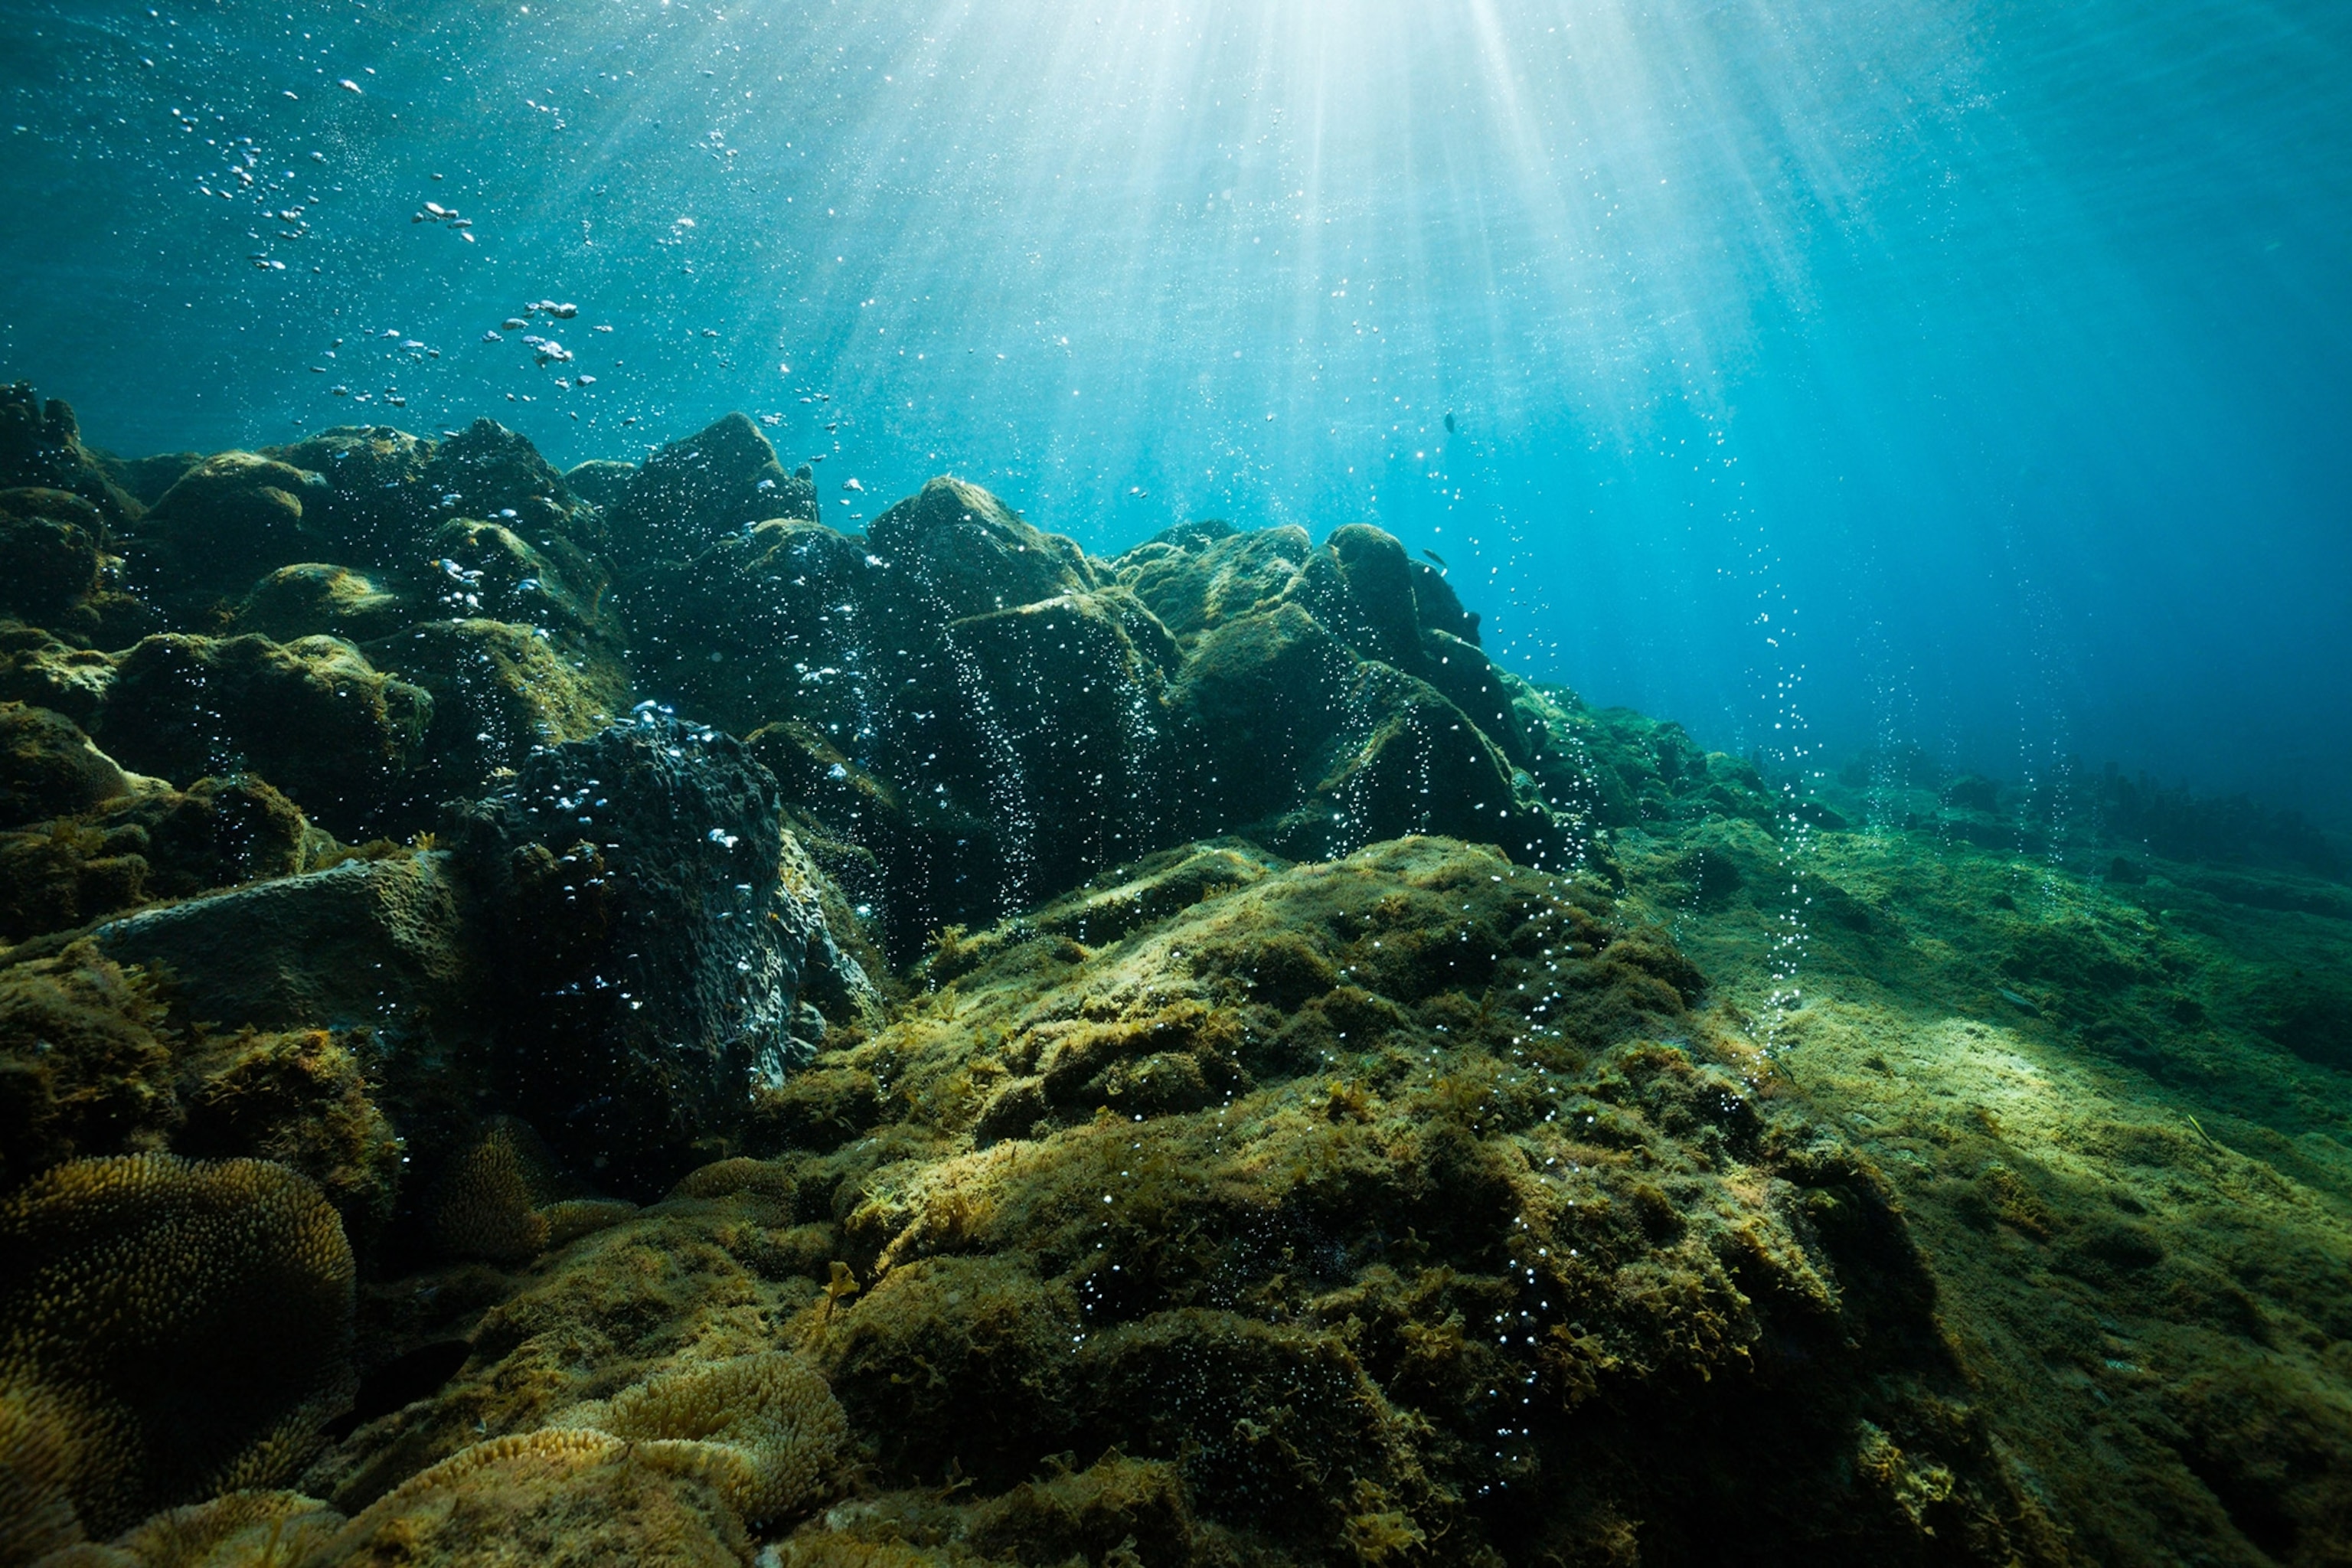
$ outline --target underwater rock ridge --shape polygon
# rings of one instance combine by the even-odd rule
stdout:
[[[205,1384],[163,1366],[141,1391],[82,1375],[114,1331],[13,1303],[41,1353],[0,1364],[0,1532],[23,1517],[88,1565],[230,1563],[763,1562],[889,1568],[1685,1562],[2059,1563],[2069,1554],[1977,1405],[1930,1268],[1888,1175],[1796,1102],[1720,968],[1685,951],[1685,922],[1748,910],[1782,821],[1756,767],[1500,668],[1451,584],[1383,531],[1187,523],[1104,558],[947,476],[845,533],[740,415],[627,463],[559,469],[490,420],[437,438],[354,426],[268,450],[121,462],[81,447],[68,409],[2,402],[1,551],[39,566],[0,644],[0,1244],[80,1191],[154,1190],[148,1237],[201,1195],[219,1266],[160,1289],[213,1312],[191,1336],[247,1353],[221,1316],[257,1289],[325,1305],[282,1378],[257,1381],[198,1466],[85,1464],[78,1433],[133,1424]],[[32,1278],[143,1280],[116,1232],[76,1221]],[[1643,903],[1634,878],[1687,879],[1685,906]],[[1822,905],[1882,935],[1891,922],[1824,892]]]

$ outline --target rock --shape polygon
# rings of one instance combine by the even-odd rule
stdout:
[[[630,564],[692,559],[724,537],[769,518],[817,521],[819,511],[814,481],[785,472],[763,434],[742,414],[735,412],[688,439],[674,442],[647,459],[608,509],[605,523],[614,554]]]
[[[368,647],[370,660],[430,693],[433,711],[415,773],[403,784],[419,813],[446,801],[471,798],[486,791],[499,770],[519,768],[533,750],[591,737],[627,709],[627,689],[604,671],[580,668],[562,656],[553,641],[526,626],[479,617],[425,623]]]
[[[178,898],[251,880],[293,875],[336,851],[333,838],[310,826],[287,798],[254,774],[199,780],[184,793],[133,776],[131,792],[75,817],[47,822],[18,833],[0,834],[0,940],[15,941],[75,927],[151,900]]]
[[[1185,524],[1117,559],[1113,569],[1180,641],[1189,645],[1204,630],[1271,606],[1284,595],[1314,550],[1306,530],[1291,525],[1239,534],[1223,524]]]
[[[508,524],[525,532],[566,528],[576,503],[562,475],[540,455],[528,438],[484,417],[437,445],[421,479],[444,517],[451,512]]]
[[[475,962],[460,926],[460,895],[446,852],[348,860],[318,871],[266,881],[116,919],[92,933],[97,948],[115,963],[161,966],[168,974],[172,996],[189,1016],[228,1028],[370,1027],[397,1039],[457,1013],[469,998]]]
[[[1167,635],[1139,605],[1123,616],[1093,594],[1076,593],[957,620],[949,626],[940,655],[923,668],[914,712],[903,720],[900,743],[909,760],[904,774],[919,795],[940,784],[968,810],[985,812],[996,825],[998,838],[991,875],[997,908],[1019,908],[1073,885],[1099,868],[1159,847],[1167,816],[1166,722],[1160,700],[1163,679],[1159,659],[1140,652],[1127,628],[1135,624],[1155,655],[1173,650]]]
[[[144,506],[151,507],[175,481],[204,461],[205,454],[194,451],[182,451],[133,458],[121,458],[91,448],[91,454],[110,479]]]
[[[412,617],[408,601],[352,568],[318,563],[303,563],[279,568],[263,578],[238,610],[235,624],[236,631],[260,635],[284,644],[314,635],[356,642],[388,635]]]
[[[453,829],[463,863],[487,910],[481,950],[499,985],[491,1004],[499,1038],[492,1075],[499,1105],[530,1121],[569,1163],[630,1195],[658,1195],[680,1172],[687,1149],[740,1122],[755,1089],[778,1082],[803,1054],[791,1031],[823,921],[815,908],[788,892],[778,874],[783,848],[776,783],[737,740],[645,710],[625,723],[530,756],[510,786],[459,813]]]
[[[342,837],[359,839],[407,805],[403,779],[417,763],[433,712],[432,699],[423,689],[376,671],[354,647],[327,637],[310,637],[282,645],[253,634],[223,639],[169,634],[147,638],[122,656],[105,714],[102,738],[125,764],[178,781],[256,768],[293,798],[308,815]]]
[[[631,651],[642,687],[664,700],[746,734],[761,725],[800,717],[851,737],[887,699],[883,656],[894,658],[899,646],[929,647],[936,628],[884,626],[877,618],[877,581],[884,572],[859,544],[822,523],[773,519],[721,542],[691,561],[654,563],[615,592],[631,628]]]
[[[18,701],[55,710],[86,726],[95,723],[116,678],[113,661],[103,652],[69,647],[43,629],[0,621],[0,701]]]
[[[209,595],[241,595],[259,577],[279,565],[317,554],[323,540],[317,531],[304,528],[306,498],[316,499],[328,489],[320,475],[247,452],[226,452],[211,458],[176,481],[148,514],[131,543],[132,574],[142,591],[165,603],[198,605]]]
[[[131,787],[120,765],[101,752],[71,721],[58,713],[16,702],[0,702],[0,829],[55,817],[74,816],[126,792]]]
[[[78,423],[71,407],[60,399],[39,400],[28,383],[0,387],[0,489],[37,488],[73,492],[92,503],[109,524],[120,526],[136,521],[143,510],[139,501],[115,483],[79,439]]]
[[[456,618],[486,617],[580,633],[597,626],[595,603],[604,585],[604,574],[592,560],[557,536],[548,540],[553,557],[532,546],[512,529],[499,523],[457,518],[442,525],[432,537],[430,550],[436,576],[434,587],[443,614]]]
[[[589,459],[564,472],[565,482],[575,496],[601,509],[610,510],[620,501],[638,470],[635,464],[612,459]]]
[[[0,613],[12,614],[44,626],[68,626],[83,631],[76,613],[100,587],[105,525],[98,508],[79,496],[56,489],[24,489],[0,491]]]
[[[1083,552],[1070,540],[1037,531],[987,491],[954,478],[929,479],[918,495],[893,505],[870,525],[867,538],[892,566],[887,589],[901,604],[896,616],[901,625],[934,625],[1016,606],[1097,586]]]
[[[1475,647],[1479,646],[1479,616],[1466,610],[1442,572],[1427,563],[1412,562],[1412,584],[1417,619],[1425,633],[1445,633]]]
[[[308,498],[311,532],[328,543],[332,556],[380,567],[410,563],[420,542],[451,505],[425,479],[436,445],[388,426],[331,427],[296,444],[265,448],[262,456],[321,477],[321,489]]]

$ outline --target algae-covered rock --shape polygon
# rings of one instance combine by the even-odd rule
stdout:
[[[459,923],[458,895],[445,852],[358,859],[110,921],[92,935],[100,950],[118,963],[146,965],[170,973],[175,1001],[193,1016],[230,1027],[365,1026],[395,1033],[420,1026],[436,1006],[446,1011],[461,1005],[480,956],[467,949]]]
[[[872,546],[892,564],[891,584],[908,605],[901,616],[936,624],[1026,605],[1097,585],[1085,555],[1070,540],[1038,531],[983,489],[954,478],[929,479],[917,495],[888,508],[867,529]]]
[[[105,754],[69,720],[58,713],[16,702],[0,702],[0,829],[54,817],[73,816],[124,793],[131,787],[122,769]]]
[[[740,1121],[756,1087],[775,1082],[800,1058],[792,1028],[814,950],[828,946],[819,910],[789,893],[782,879],[781,804],[773,779],[736,740],[646,710],[626,722],[528,757],[510,785],[466,810],[457,824],[461,858],[489,909],[483,955],[499,980],[499,1088],[503,1102],[531,1120],[574,1163],[605,1172],[625,1190],[667,1186],[685,1146]]]
[[[694,436],[670,444],[646,459],[608,506],[605,522],[615,557],[633,564],[691,559],[723,538],[769,518],[816,521],[819,512],[814,482],[805,476],[786,474],[766,438],[745,416],[736,412]]]
[[[116,677],[113,660],[101,651],[68,646],[44,629],[0,620],[0,701],[15,701],[48,709],[86,726],[94,724]]]
[[[320,563],[299,563],[277,569],[260,580],[237,611],[235,629],[286,643],[316,635],[355,642],[386,635],[405,622],[412,615],[410,602],[356,570]]]
[[[485,417],[436,446],[422,475],[422,487],[443,512],[490,520],[526,531],[563,528],[576,504],[560,472],[545,460],[527,438]]]
[[[294,874],[335,850],[332,837],[310,826],[290,801],[255,774],[198,780],[183,793],[147,779],[94,809],[0,834],[0,938],[13,940],[68,929],[152,900],[175,898],[257,879]]]
[[[371,660],[430,694],[433,718],[419,751],[421,762],[405,788],[421,805],[467,799],[485,792],[499,771],[520,767],[534,750],[589,737],[605,727],[628,705],[610,669],[566,658],[554,641],[529,626],[484,618],[426,622],[367,647]]]
[[[182,477],[150,510],[134,541],[134,575],[143,590],[166,602],[195,607],[209,595],[236,595],[279,564],[313,557],[325,540],[316,527],[305,528],[305,503],[325,490],[325,481],[318,474],[251,453],[228,451],[211,458]]]
[[[103,740],[125,764],[179,782],[249,767],[262,773],[316,819],[341,836],[356,837],[404,805],[403,777],[419,761],[434,708],[425,690],[377,671],[354,647],[330,637],[307,637],[284,645],[255,634],[216,639],[174,634],[146,638],[121,657],[106,708]]]
[[[448,505],[425,480],[436,444],[386,426],[331,427],[295,444],[265,448],[261,456],[320,478],[320,486],[306,494],[310,532],[330,544],[336,558],[384,566],[402,561]]]
[[[46,1428],[67,1458],[62,1489],[82,1527],[104,1534],[130,1524],[155,1508],[282,1479],[302,1463],[320,1425],[350,1396],[353,1263],[337,1215],[310,1182],[281,1166],[249,1160],[212,1163],[150,1153],[62,1164],[0,1201],[0,1319],[11,1326],[0,1360],[0,1398],[28,1427]]]
[[[49,627],[73,623],[79,605],[99,590],[106,531],[101,513],[91,502],[70,492],[33,489],[0,490],[0,611]]]
[[[60,399],[39,400],[28,383],[0,386],[0,489],[31,488],[68,491],[93,504],[110,524],[121,525],[139,519],[142,506],[110,478],[97,457],[83,446],[72,407]]]
[[[609,509],[621,500],[637,470],[635,464],[612,459],[590,459],[564,471],[564,480],[574,495],[600,509]]]

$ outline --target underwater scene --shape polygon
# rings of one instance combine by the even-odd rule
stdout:
[[[0,1568],[1284,1568],[2352,1565],[2352,10],[2327,0],[0,0]]]

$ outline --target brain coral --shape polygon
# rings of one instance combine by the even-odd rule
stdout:
[[[606,1402],[577,1407],[563,1419],[635,1442],[638,1456],[658,1468],[706,1480],[750,1522],[759,1523],[803,1509],[820,1500],[837,1469],[847,1437],[847,1422],[824,1377],[800,1357],[785,1352],[765,1352],[673,1372],[629,1387]]]
[[[152,1153],[75,1161],[41,1173],[0,1204],[0,1401],[25,1419],[0,1423],[0,1471],[43,1452],[63,1456],[62,1488],[85,1530],[121,1529],[156,1508],[287,1477],[306,1456],[319,1425],[350,1396],[353,1260],[337,1215],[310,1181],[278,1164],[245,1159],[206,1163]]]
[[[658,1470],[619,1438],[593,1430],[556,1428],[481,1441],[417,1475],[360,1513],[305,1562],[306,1568],[429,1563],[443,1568],[478,1568],[522,1563],[540,1568],[623,1563],[667,1568],[738,1568],[751,1554],[741,1522],[711,1489]]]

